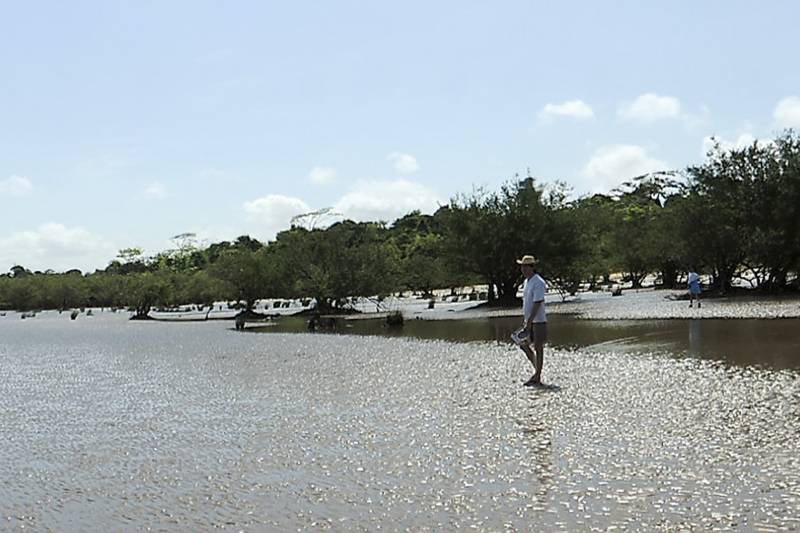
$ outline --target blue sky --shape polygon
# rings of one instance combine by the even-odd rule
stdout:
[[[231,239],[244,232],[265,240],[289,224],[291,215],[328,206],[351,218],[391,220],[415,208],[428,212],[474,186],[496,187],[527,168],[542,181],[565,180],[579,194],[606,190],[639,173],[701,162],[706,138],[713,135],[732,145],[770,137],[785,127],[800,128],[800,71],[796,68],[798,4],[790,1],[762,3],[728,1],[606,2],[137,2],[7,2],[0,23],[0,201],[4,223],[0,231],[0,271],[20,263],[32,269],[102,268],[123,247],[142,246],[151,254],[168,247],[170,236],[189,231],[206,241]]]

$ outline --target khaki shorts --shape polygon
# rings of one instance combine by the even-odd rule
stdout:
[[[532,324],[533,343],[535,345],[544,345],[547,341],[547,322],[541,322]]]

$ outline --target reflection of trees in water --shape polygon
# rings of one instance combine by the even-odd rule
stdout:
[[[501,327],[500,321],[495,320],[490,322],[493,332],[493,337],[496,342],[500,343],[501,341],[503,332],[505,328]]]
[[[510,337],[513,332],[522,322],[522,318],[512,317],[514,318],[491,319],[490,321],[493,333],[493,337],[496,342],[502,344],[511,343]]]

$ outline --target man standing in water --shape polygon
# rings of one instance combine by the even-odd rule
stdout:
[[[545,294],[547,290],[547,285],[543,278],[536,272],[537,260],[533,255],[525,255],[517,262],[525,279],[525,284],[523,290],[523,332],[519,335],[520,339],[519,345],[535,368],[535,374],[523,385],[532,386],[540,384],[543,364],[543,351],[544,345],[547,340],[547,323],[545,307]],[[533,343],[533,350],[530,348]]]

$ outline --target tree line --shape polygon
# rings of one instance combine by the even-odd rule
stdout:
[[[655,275],[660,287],[682,287],[682,274],[691,269],[710,276],[711,290],[727,294],[740,280],[759,290],[773,292],[797,290],[800,265],[800,138],[790,130],[769,141],[731,150],[716,144],[703,164],[676,171],[652,173],[623,183],[611,193],[571,199],[569,189],[562,182],[540,183],[530,177],[512,180],[495,191],[479,189],[455,197],[431,215],[412,212],[392,223],[340,221],[323,228],[313,227],[323,211],[301,220],[266,244],[248,236],[200,247],[189,233],[174,237],[175,247],[148,258],[138,248],[123,249],[107,268],[86,274],[74,269],[63,273],[31,271],[20,265],[0,276],[0,308],[21,310],[90,307],[129,308],[144,316],[153,308],[192,304],[208,307],[215,301],[234,301],[249,309],[260,298],[315,298],[320,311],[346,307],[352,297],[384,295],[406,290],[428,295],[435,289],[486,283],[491,304],[513,304],[520,277],[515,259],[530,252],[540,259],[540,272],[563,294],[575,293],[584,283],[593,289],[616,273],[638,288],[648,275]]]

